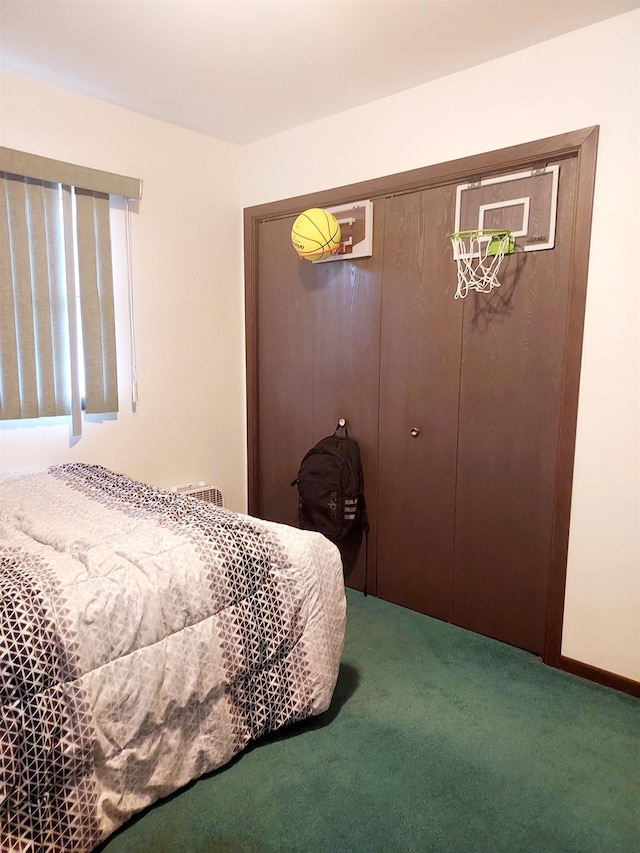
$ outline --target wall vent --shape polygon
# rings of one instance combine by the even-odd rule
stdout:
[[[203,482],[197,483],[184,484],[172,487],[170,491],[208,502],[210,502],[219,507],[224,507],[224,498],[221,491]]]

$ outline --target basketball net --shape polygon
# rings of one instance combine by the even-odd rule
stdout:
[[[514,239],[510,230],[486,229],[456,232],[450,235],[454,256],[457,266],[457,289],[454,298],[465,298],[471,290],[482,293],[487,293],[500,285],[497,275],[504,256],[514,251]]]

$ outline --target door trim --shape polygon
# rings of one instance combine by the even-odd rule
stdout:
[[[250,207],[244,209],[245,315],[247,390],[248,511],[254,515],[259,511],[258,452],[259,419],[258,400],[259,367],[258,360],[258,288],[258,226],[263,221],[291,216],[310,206],[328,207],[364,198],[375,199],[452,183],[467,182],[474,177],[483,178],[524,167],[533,167],[551,161],[577,157],[577,172],[575,210],[570,252],[569,297],[553,509],[553,533],[550,564],[544,663],[563,669],[561,650],[579,386],[597,150],[599,127],[593,126],[547,138],[358,183]]]

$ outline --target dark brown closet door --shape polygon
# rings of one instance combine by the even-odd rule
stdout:
[[[381,597],[541,654],[554,665],[559,665],[583,321],[598,128],[587,129],[339,189],[260,206],[246,210],[248,406],[250,512],[295,525],[298,497],[290,485],[305,451],[346,416],[363,453],[371,530],[370,591]],[[558,160],[560,177],[555,248],[511,256],[501,269],[502,286],[490,295],[454,300],[456,273],[448,237],[453,228],[456,184],[544,165]],[[304,207],[333,205],[355,198],[375,198],[374,257],[363,261],[314,265],[297,260],[288,234],[295,217]],[[363,551],[357,564],[346,571],[347,585],[362,589]]]
[[[465,300],[461,374],[456,520],[453,621],[457,624],[540,654],[544,651],[553,527],[554,494],[562,399],[572,231],[574,211],[577,160],[571,157],[560,164],[555,249],[511,255],[501,269],[501,287],[490,295],[472,294]]]
[[[512,255],[501,268],[502,286],[490,294],[471,294],[464,300],[453,299],[456,275],[448,235],[452,229],[453,187],[424,190],[387,201],[383,279],[379,455],[378,596],[540,654],[544,649],[553,526],[553,514],[561,405],[576,167],[574,158],[561,163],[555,249]]]
[[[455,199],[455,188],[441,187],[387,199],[385,220],[380,383],[377,559],[377,594],[385,599],[448,621],[452,615],[456,465],[462,307],[455,298],[447,234],[452,230]]]
[[[316,441],[333,432],[339,418],[346,418],[352,437],[359,441],[365,474],[365,485],[371,523],[375,526],[378,410],[378,382],[381,274],[384,228],[384,210],[375,208],[377,228],[374,238],[374,250],[372,258],[316,264],[298,259],[291,245],[290,232],[295,216],[261,222],[258,231],[259,286],[258,291],[258,472],[259,516],[297,526],[297,490],[290,486],[304,454]],[[342,552],[347,585],[362,590],[364,582],[364,548],[347,548]],[[370,545],[370,565],[375,566],[375,542]]]
[[[297,526],[297,494],[289,485],[296,475],[299,460],[307,448],[313,428],[313,392],[314,322],[313,290],[305,285],[289,239],[292,219],[262,222],[258,234],[258,252],[260,275],[258,311],[259,316],[258,353],[259,454],[258,459],[259,505],[255,514],[270,520]]]

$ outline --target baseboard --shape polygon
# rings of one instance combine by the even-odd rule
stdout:
[[[640,698],[640,682],[598,668],[564,656],[560,656],[558,668],[564,671],[584,678],[638,698]]]

